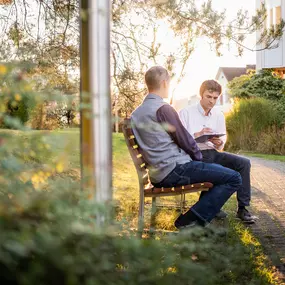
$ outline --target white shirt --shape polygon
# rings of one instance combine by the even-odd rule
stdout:
[[[199,132],[204,128],[210,128],[216,133],[222,133],[226,134],[226,127],[224,114],[220,111],[216,109],[212,109],[206,117],[204,110],[199,102],[197,105],[188,106],[180,111],[179,115],[182,122],[184,126],[194,139],[194,133]],[[199,150],[215,149],[214,143],[209,142],[203,143],[198,143]],[[217,150],[222,150],[226,141],[226,135],[219,138],[224,142]]]

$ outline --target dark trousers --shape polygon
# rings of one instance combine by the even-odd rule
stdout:
[[[202,151],[203,157],[203,162],[209,163],[213,163],[218,164],[236,171],[239,172],[242,178],[242,186],[237,190],[237,194],[238,206],[249,206],[250,204],[251,197],[250,174],[251,164],[249,159],[240,156],[225,152],[219,152],[213,149],[211,150],[206,150]]]
[[[195,183],[206,182],[210,182],[214,184],[214,187],[209,190],[204,192],[204,194],[197,203],[189,209],[201,220],[205,223],[209,223],[213,219],[233,193],[241,187],[241,177],[239,173],[235,171],[217,164],[210,164],[198,161],[192,161],[185,164],[178,164],[170,174],[159,183],[152,183],[156,187],[171,187]]]

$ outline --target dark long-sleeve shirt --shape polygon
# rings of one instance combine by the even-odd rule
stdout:
[[[162,124],[167,124],[168,126],[166,130],[176,144],[188,154],[193,160],[200,161],[202,160],[202,154],[194,139],[185,128],[182,123],[176,111],[170,105],[166,104],[158,109],[156,114],[158,122]]]
[[[137,142],[140,148],[141,152],[149,170],[150,179],[152,183],[159,183],[179,164],[184,164],[190,162],[191,160],[200,160],[202,157],[201,153],[195,142],[191,136],[182,125],[176,111],[165,102],[163,100],[160,96],[150,93],[146,97],[142,104],[133,112],[131,116],[132,128]]]

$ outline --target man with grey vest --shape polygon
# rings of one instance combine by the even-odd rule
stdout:
[[[240,174],[235,171],[216,164],[209,164],[202,162],[202,154],[195,141],[182,124],[176,111],[167,103],[162,100],[168,97],[169,93],[170,77],[166,69],[159,66],[154,66],[147,71],[145,75],[145,80],[149,93],[145,98],[143,102],[131,115],[132,128],[145,160],[149,169],[150,180],[155,187],[171,187],[195,183],[206,182],[211,182],[214,186],[202,196],[200,200],[187,211],[184,215],[180,215],[175,222],[175,227],[180,228],[196,225],[205,226],[213,219],[233,193],[240,187],[242,182]]]

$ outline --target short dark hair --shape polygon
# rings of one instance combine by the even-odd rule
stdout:
[[[217,92],[219,93],[219,96],[222,92],[222,88],[220,84],[217,81],[213,80],[207,80],[202,83],[200,89],[200,93],[199,91],[201,98],[205,91],[209,91],[210,93]]]
[[[154,66],[147,70],[147,71],[145,74],[145,82],[149,91],[155,90],[160,88],[161,82],[164,80],[169,80],[170,78],[170,76],[168,72],[164,67],[160,66]]]

